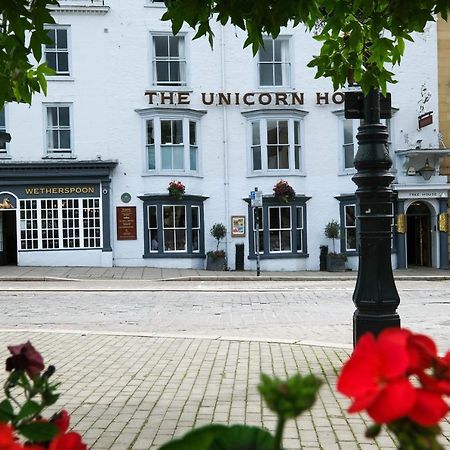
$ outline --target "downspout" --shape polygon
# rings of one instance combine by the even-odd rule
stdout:
[[[229,185],[229,162],[228,139],[227,130],[228,132],[228,125],[227,110],[226,106],[222,106],[222,122],[223,144],[223,168],[224,190],[225,225],[228,231],[225,240],[225,245],[226,253],[228,256],[230,252],[229,243],[230,224],[229,221],[230,214]],[[221,92],[226,92],[225,58],[225,27],[220,27],[221,31]],[[226,264],[229,268],[229,259]]]

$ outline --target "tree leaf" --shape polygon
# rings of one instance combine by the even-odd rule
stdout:
[[[25,438],[34,443],[38,443],[47,442],[53,439],[57,434],[59,430],[56,425],[46,422],[34,422],[18,427],[18,432],[24,436]]]

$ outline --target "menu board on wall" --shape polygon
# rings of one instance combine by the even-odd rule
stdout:
[[[116,207],[117,236],[117,240],[137,240],[136,214],[136,206],[128,206],[126,207]]]

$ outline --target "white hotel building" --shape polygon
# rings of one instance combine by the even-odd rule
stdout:
[[[229,233],[220,247],[227,251],[229,269],[234,270],[242,261],[236,261],[236,245],[244,245],[244,269],[255,269],[255,232],[248,194],[257,186],[263,193],[261,244],[261,270],[318,270],[320,246],[333,244],[324,237],[324,227],[332,218],[341,224],[341,236],[336,249],[348,254],[347,267],[357,268],[357,233],[353,159],[358,121],[343,118],[343,94],[334,92],[330,80],[314,78],[315,71],[306,67],[319,45],[301,27],[284,29],[277,40],[267,39],[265,47],[254,59],[249,48],[243,50],[244,34],[234,27],[215,27],[214,50],[206,39],[192,40],[194,32],[186,27],[174,37],[169,23],[160,21],[165,3],[148,0],[128,2],[117,0],[60,0],[61,6],[53,11],[56,24],[47,27],[55,45],[45,47],[44,55],[57,74],[48,79],[48,96],[35,95],[32,106],[8,104],[0,115],[0,129],[11,133],[12,141],[0,148],[0,264],[29,265],[149,266],[154,267],[204,268],[206,251],[215,250],[215,242],[208,232],[214,223],[223,222]],[[448,191],[446,177],[439,175],[439,163],[449,152],[440,146],[438,124],[437,42],[435,24],[429,24],[425,34],[416,36],[396,74],[400,82],[392,87],[392,118],[388,121],[390,150],[394,163],[394,215],[400,227],[394,227],[392,258],[394,267],[425,266],[448,268],[447,233],[445,226]],[[297,193],[293,202],[283,203],[274,198],[272,188],[279,179],[287,180]],[[167,186],[174,179],[186,185],[186,193],[180,201],[168,195]],[[239,236],[231,232],[231,220],[237,217],[246,219]],[[420,129],[417,116],[426,113],[422,120]]]

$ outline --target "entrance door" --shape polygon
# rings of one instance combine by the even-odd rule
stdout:
[[[407,209],[407,260],[408,266],[426,266],[428,267],[432,265],[431,256],[431,214],[427,205],[421,202],[415,202]]]
[[[0,212],[0,265],[17,265],[17,242],[16,219],[16,210],[4,210]]]

